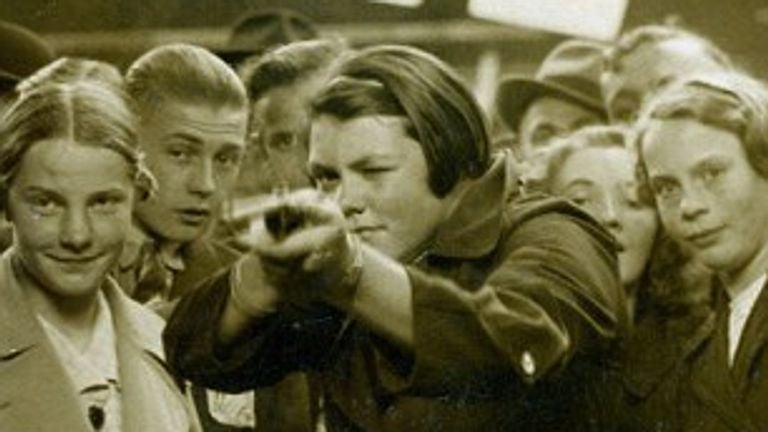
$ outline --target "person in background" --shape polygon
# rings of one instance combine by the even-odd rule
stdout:
[[[228,235],[237,237],[248,229],[238,229],[242,225],[247,228],[248,220],[247,208],[267,194],[279,189],[293,189],[310,186],[310,182],[306,170],[307,147],[311,101],[328,81],[334,65],[347,48],[343,42],[336,40],[314,40],[291,43],[276,49],[244,65],[240,74],[248,92],[251,105],[248,148],[234,194],[237,198],[232,203],[231,220],[226,221],[234,232]]]
[[[129,296],[167,317],[180,297],[191,291],[205,279],[236,260],[239,255],[236,251],[211,239],[207,235],[221,209],[221,204],[234,185],[245,149],[248,107],[245,89],[234,71],[209,51],[192,45],[178,44],[158,47],[143,55],[130,66],[125,75],[126,89],[138,119],[139,144],[145,156],[146,163],[157,183],[157,192],[137,200],[134,210],[135,228],[117,265],[116,274]],[[229,396],[194,388],[193,393],[203,425],[208,432],[227,424],[230,430],[254,426],[252,395]]]
[[[0,21],[0,64],[0,116],[6,107],[10,105],[15,97],[15,86],[21,81],[56,58],[54,52],[41,37],[25,27],[5,21]]]
[[[262,221],[250,241],[254,250],[226,272],[184,298],[170,319],[164,335],[173,370],[197,383],[234,392],[267,385],[296,370],[307,371],[321,382],[327,430],[404,431],[589,430],[599,414],[591,383],[598,382],[627,326],[626,306],[609,235],[583,212],[564,201],[540,196],[508,203],[506,154],[492,160],[485,117],[470,91],[447,65],[421,50],[402,46],[375,46],[356,52],[342,62],[336,75],[314,102],[309,143],[309,170],[318,189],[276,195],[261,208]]]
[[[119,257],[130,228],[133,198],[151,184],[141,163],[133,118],[124,98],[108,86],[86,82],[70,84],[48,84],[24,93],[5,115],[0,140],[0,175],[4,210],[15,231],[14,242],[0,260],[0,431],[168,431],[200,431],[197,416],[164,364],[161,337],[163,320],[127,297],[109,274]]]
[[[30,30],[19,25],[0,20],[0,72],[0,117],[5,109],[11,105],[17,96],[15,88],[18,83],[56,58],[54,52],[42,38]],[[6,250],[12,243],[12,229],[4,218],[0,218],[0,250]]]
[[[616,423],[606,430],[631,431],[666,431],[664,423],[657,421],[667,409],[676,409],[670,402],[678,384],[675,371],[689,344],[704,323],[711,318],[710,272],[702,268],[660,229],[652,195],[637,174],[637,157],[631,127],[618,125],[614,126],[589,126],[556,141],[544,158],[545,166],[540,186],[544,191],[568,198],[598,219],[614,236],[617,242],[620,276],[628,296],[634,328],[626,343],[623,361],[616,365],[615,376],[603,388],[605,400],[619,403],[614,410]]]
[[[633,150],[629,147],[631,136],[629,128],[621,126],[589,126],[564,137],[555,140],[544,159],[543,178],[540,185],[545,191],[568,199],[588,212],[604,225],[616,240],[621,281],[626,290],[630,306],[634,305],[645,270],[651,256],[658,229],[657,217],[649,194],[639,186],[635,172],[636,168]]]
[[[667,430],[726,431],[759,431],[768,428],[768,414],[765,409],[768,398],[768,328],[765,323],[768,316],[768,290],[764,290],[768,265],[768,109],[768,90],[765,85],[745,75],[732,72],[686,79],[666,89],[651,100],[641,114],[638,126],[638,142],[642,173],[652,191],[662,224],[670,237],[692,252],[694,257],[716,273],[716,319],[708,322],[687,345],[677,379],[681,382],[677,392],[668,397],[668,409],[648,425],[655,431],[662,424]]]
[[[280,8],[258,8],[248,12],[238,19],[234,26],[225,46],[215,53],[234,69],[239,69],[242,65],[259,57],[269,51],[284,45],[299,41],[318,39],[320,35],[313,21],[299,12],[290,9]]]
[[[697,74],[728,70],[733,67],[728,55],[703,36],[677,27],[658,25],[647,25],[638,27],[623,34],[614,46],[606,52],[606,58],[601,79],[602,93],[611,122],[633,122],[642,108],[643,103],[664,87],[678,79]]]
[[[600,90],[600,76],[602,65],[603,51],[607,48],[599,43],[584,40],[570,39],[559,44],[547,55],[533,78],[528,77],[512,76],[503,78],[498,87],[496,107],[497,114],[516,135],[516,141],[512,148],[519,160],[524,161],[531,159],[537,150],[547,147],[555,137],[566,134],[587,125],[604,123],[606,116]]]

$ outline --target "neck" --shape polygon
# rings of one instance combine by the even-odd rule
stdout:
[[[720,275],[721,280],[730,298],[734,298],[746,289],[753,282],[768,270],[768,244],[764,244],[758,252],[752,258],[747,264],[740,269],[736,271]]]
[[[85,349],[90,341],[94,324],[99,310],[98,289],[91,294],[74,297],[69,297],[57,295],[49,291],[26,270],[25,266],[17,256],[13,258],[13,270],[25,296],[35,312],[58,329],[80,349]]]

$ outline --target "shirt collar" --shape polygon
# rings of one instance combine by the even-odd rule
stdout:
[[[185,265],[181,249],[177,243],[167,242],[163,242],[158,239],[151,236],[134,223],[127,236],[118,265],[122,271],[132,268],[136,268],[142,265],[148,251],[157,255],[160,261],[165,267],[174,272],[180,272],[185,269]]]
[[[116,354],[115,334],[111,311],[103,294],[100,290],[98,294],[98,308],[91,340],[84,351],[78,350],[64,334],[55,326],[39,315],[37,316],[45,332],[78,391],[83,391],[88,388],[105,384],[110,381],[118,383],[118,366]]]
[[[490,168],[486,174],[472,183],[443,223],[439,224],[432,246],[428,251],[429,254],[455,258],[477,258],[490,252],[496,245],[501,234],[503,211],[510,185],[508,167],[509,159],[508,155],[501,155],[494,159]]]

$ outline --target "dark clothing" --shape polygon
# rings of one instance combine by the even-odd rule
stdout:
[[[231,291],[227,273],[213,280],[181,301],[166,330],[165,339],[170,365],[182,375],[202,385],[234,391],[269,385],[293,370],[311,370],[322,384],[326,422],[329,431],[464,431],[527,430],[558,431],[602,430],[597,408],[602,404],[592,383],[598,382],[628,324],[625,298],[618,279],[613,242],[596,222],[565,201],[538,196],[512,200],[504,162],[499,160],[472,189],[453,215],[439,228],[433,246],[407,269],[413,290],[414,344],[412,353],[404,353],[340,311],[319,304],[304,308],[284,306],[281,310],[264,318],[224,353],[216,343],[216,328]]]
[[[687,373],[690,377],[684,389],[681,417],[683,421],[682,430],[709,432],[755,432],[768,430],[768,353],[768,290],[764,287],[748,318],[731,368],[728,363],[728,309],[727,300],[723,294],[717,312],[717,319],[708,337],[691,354]]]
[[[717,306],[714,312],[706,314],[691,314],[685,323],[668,322],[657,326],[638,326],[638,332],[632,339],[635,358],[625,372],[625,391],[622,424],[616,429],[621,431],[686,432],[755,432],[768,430],[768,324],[768,289],[763,289],[748,318],[732,367],[728,363],[728,330],[729,310],[727,297],[721,287],[717,295]],[[676,338],[678,344],[669,343]],[[660,331],[663,326],[667,333]]]
[[[714,325],[714,314],[708,303],[701,303],[674,315],[670,314],[652,313],[642,316],[636,324],[628,341],[622,370],[616,379],[617,390],[621,392],[620,400],[621,406],[616,408],[618,425],[613,429],[623,432],[670,432],[680,430],[679,410],[682,402],[680,393],[684,372],[689,367],[686,362],[693,352],[710,334]]]
[[[257,425],[256,432],[280,431],[285,432],[310,432],[314,426],[314,418],[311,413],[309,390],[305,375],[293,374],[273,386],[257,389],[254,393],[254,409]],[[171,313],[181,297],[191,292],[204,281],[234,263],[240,256],[238,252],[217,242],[207,239],[198,239],[183,247],[180,252],[184,267],[182,271],[174,272],[171,285],[168,291],[168,299],[158,304],[153,304],[153,309],[166,319]],[[192,394],[204,432],[240,432],[249,431],[254,429],[231,426],[221,423],[211,416],[205,388],[193,386]],[[143,245],[129,245],[138,249],[133,253],[125,254],[119,266],[118,278],[129,295],[137,295],[136,289],[141,271],[138,264],[143,262],[139,249]]]

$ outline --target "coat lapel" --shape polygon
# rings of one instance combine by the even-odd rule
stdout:
[[[729,372],[727,336],[728,310],[726,305],[718,308],[718,315],[714,331],[711,338],[701,347],[702,351],[700,356],[692,365],[692,390],[697,399],[711,412],[734,430],[743,431],[752,431],[756,430],[751,424],[748,416],[741,402]]]
[[[117,354],[119,363],[122,394],[123,430],[127,432],[141,432],[145,431],[164,432],[199,431],[198,417],[164,366],[161,334],[164,324],[162,319],[128,298],[117,285],[110,281],[105,287],[105,293],[113,314],[117,336]]]
[[[213,276],[216,272],[229,265],[235,262],[239,256],[236,251],[230,249],[222,246],[217,247],[214,243],[205,239],[201,239],[191,243],[181,251],[184,262],[185,270],[175,275],[170,297],[172,299],[176,299],[191,291],[205,280]]]
[[[64,369],[15,280],[10,263],[10,250],[0,258],[0,431],[91,431],[71,383]]]
[[[737,390],[739,394],[744,394],[749,383],[749,377],[761,353],[765,350],[768,343],[768,289],[764,286],[747,320],[736,355],[732,371],[732,376]]]

